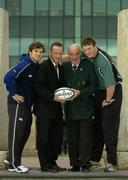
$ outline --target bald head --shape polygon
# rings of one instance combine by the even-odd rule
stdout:
[[[79,64],[80,62],[80,55],[81,49],[79,44],[71,44],[68,49],[68,54],[70,59],[73,65],[74,64]]]

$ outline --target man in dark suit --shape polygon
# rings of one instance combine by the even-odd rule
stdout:
[[[61,150],[62,136],[63,129],[62,128],[62,113],[61,104],[58,99],[58,97],[54,94],[55,90],[61,87],[63,87],[64,83],[63,73],[62,68],[60,64],[62,58],[63,50],[63,46],[62,44],[58,42],[54,42],[50,47],[49,58],[42,63],[39,68],[35,81],[34,86],[36,94],[36,100],[34,110],[37,117],[37,145],[39,160],[42,172],[43,171],[55,172],[64,170],[64,168],[59,167],[56,162],[56,161]]]
[[[91,156],[92,142],[92,120],[94,113],[94,99],[93,95],[98,87],[98,84],[95,72],[92,64],[88,61],[80,58],[81,49],[79,45],[77,44],[73,44],[69,46],[68,53],[70,61],[67,62],[63,64],[64,73],[66,82],[66,86],[70,87],[75,89],[75,94],[76,98],[72,101],[67,102],[65,105],[65,110],[67,121],[68,128],[69,142],[69,153],[70,165],[72,166],[70,170],[73,171],[80,171],[80,167],[81,167],[83,172],[89,172],[89,161]]]

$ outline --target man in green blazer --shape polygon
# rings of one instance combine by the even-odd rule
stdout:
[[[72,171],[80,171],[81,167],[83,172],[89,172],[89,162],[91,154],[92,144],[92,120],[93,118],[95,105],[94,104],[94,94],[98,88],[98,83],[93,65],[88,61],[80,58],[81,49],[79,45],[80,44],[71,44],[68,49],[68,53],[70,61],[63,63],[63,67],[66,85],[67,87],[76,89],[75,90],[75,99],[71,101],[67,101],[65,104],[65,113],[67,120],[68,127],[69,145],[69,156],[71,168],[69,169]]]

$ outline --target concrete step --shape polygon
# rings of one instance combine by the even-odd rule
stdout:
[[[83,179],[90,180],[128,180],[128,171],[126,170],[121,170],[116,172],[110,173],[106,173],[103,171],[104,167],[104,164],[102,159],[101,162],[101,167],[91,171],[92,172],[86,173],[81,172],[75,173],[67,171],[55,173],[51,173],[43,172],[40,171],[40,167],[38,159],[38,157],[23,157],[22,160],[23,165],[24,165],[30,168],[30,171],[27,173],[19,173],[13,172],[13,173],[6,170],[0,170],[0,180],[22,180],[32,180],[37,179],[42,180],[69,180],[67,179],[74,180],[85,180]],[[69,159],[67,155],[62,155],[58,158],[57,163],[58,165],[67,169],[70,167],[69,163]]]
[[[78,173],[73,173],[66,171],[65,172],[51,173],[41,172],[38,168],[36,169],[32,169],[27,173],[13,173],[6,170],[4,170],[0,171],[0,179],[3,180],[23,180],[33,180],[37,179],[42,180],[40,179],[47,180],[80,180],[84,180],[84,179],[88,180],[92,179],[90,180],[128,180],[128,171],[119,171],[115,173],[116,172],[110,173],[105,173],[101,170],[96,170],[89,173],[84,173],[80,172]]]

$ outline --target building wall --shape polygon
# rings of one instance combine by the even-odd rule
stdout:
[[[20,54],[26,52],[28,46],[32,41],[36,40],[40,40],[45,44],[46,48],[48,54],[48,49],[50,45],[53,41],[59,41],[64,43],[65,51],[66,53],[68,45],[74,42],[80,43],[83,36],[91,35],[95,37],[97,41],[99,46],[115,57],[117,56],[117,14],[121,9],[128,8],[128,0],[26,0],[0,0],[0,7],[6,9],[9,13],[9,46],[10,66],[12,66],[17,60]]]

